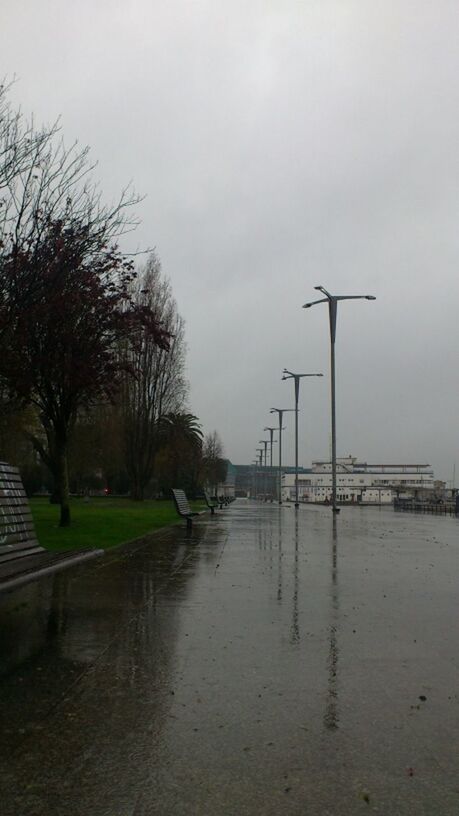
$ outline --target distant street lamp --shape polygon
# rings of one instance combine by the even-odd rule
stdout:
[[[264,445],[264,454],[265,468],[263,478],[264,497],[264,501],[266,501],[266,486],[267,464],[267,447],[269,443],[269,440],[259,440],[259,443]]]
[[[270,427],[266,427],[265,426],[264,431],[269,431],[270,433],[270,466],[272,469],[272,463],[273,443],[273,437],[274,433],[276,430],[276,428]]]
[[[257,489],[256,490],[257,483],[257,475],[258,463],[258,459],[254,459],[252,463],[253,467],[252,477],[251,482],[251,497],[252,499],[255,495],[256,497]]]
[[[291,378],[294,380],[295,392],[295,465],[295,507],[297,510],[299,506],[298,485],[298,413],[299,387],[300,379],[304,377],[322,377],[324,374],[299,374],[293,373],[284,368],[282,380],[285,380]]]
[[[270,468],[269,481],[270,487],[271,503],[272,501],[272,495],[271,491],[272,479],[272,471],[273,459],[272,461],[273,453],[273,436],[276,428],[270,427],[265,427],[263,431],[269,431],[270,435]]]
[[[304,304],[303,308],[308,308],[319,303],[328,302],[329,310],[330,335],[331,345],[331,414],[332,436],[332,511],[335,513],[340,512],[337,506],[336,493],[336,423],[335,400],[335,339],[336,333],[337,303],[341,300],[350,300],[359,299],[376,300],[375,296],[370,295],[348,296],[340,296],[332,295],[322,286],[316,286],[315,289],[321,291],[325,296],[324,298]]]
[[[282,432],[283,428],[282,424],[283,420],[283,414],[286,412],[294,412],[296,409],[285,409],[271,408],[270,413],[278,412],[279,422],[279,462],[278,471],[279,469],[278,478],[278,500],[279,504],[282,504]]]
[[[264,445],[264,449],[258,449],[262,451],[261,461],[263,466],[263,452],[264,454],[264,464],[266,467],[267,463],[267,447],[269,443],[269,440],[259,440],[259,443]]]
[[[257,448],[256,451],[258,453],[259,457],[259,462],[258,464],[261,469],[263,465],[263,449],[261,448]],[[258,472],[257,474],[256,484],[257,490],[256,495],[258,498],[258,494],[260,487],[260,478],[258,478]]]

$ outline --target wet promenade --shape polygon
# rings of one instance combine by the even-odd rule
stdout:
[[[183,528],[175,528],[10,595],[0,608],[2,678],[0,682],[1,718],[1,816],[319,816],[353,816],[370,813],[398,816],[457,816],[459,808],[459,523],[456,519],[397,514],[392,509],[343,508],[334,529],[331,511],[321,507],[283,507],[238,501],[214,517],[200,517],[189,540]]]

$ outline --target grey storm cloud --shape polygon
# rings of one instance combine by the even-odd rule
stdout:
[[[335,0],[233,2],[148,2],[3,0],[0,31],[2,75],[17,78],[11,97],[38,121],[51,121],[61,114],[64,137],[91,145],[103,193],[110,200],[130,179],[145,197],[138,209],[142,224],[126,241],[126,249],[156,246],[187,326],[191,407],[208,430],[218,429],[232,462],[250,462],[273,405],[289,407],[294,402],[291,383],[281,381],[281,370],[324,371],[324,379],[301,383],[300,458],[304,464],[329,452],[329,340],[326,308],[303,311],[301,305],[314,297],[314,285],[322,284],[335,293],[373,293],[378,299],[339,305],[337,344],[338,452],[373,461],[431,462],[440,478],[449,479],[457,456],[458,238],[458,16],[456,2]],[[286,458],[294,458],[291,423],[285,436]]]

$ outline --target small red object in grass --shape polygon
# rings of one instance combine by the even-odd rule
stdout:
[[[410,777],[414,776],[414,769],[412,767],[408,767],[407,769],[407,773]]]

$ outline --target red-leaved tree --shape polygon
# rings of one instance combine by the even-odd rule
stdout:
[[[135,338],[139,324],[150,334],[156,344],[166,349],[169,338],[148,306],[134,303],[130,295],[134,273],[132,263],[107,241],[103,230],[96,234],[89,223],[70,217],[45,222],[39,239],[28,252],[27,243],[2,261],[3,292],[19,292],[23,281],[34,280],[33,296],[17,310],[7,296],[0,300],[0,326],[2,321],[2,308],[8,312],[8,343],[3,346],[0,362],[0,374],[14,395],[35,406],[46,436],[47,449],[37,447],[55,475],[61,507],[60,526],[67,526],[70,522],[67,458],[69,438],[79,410],[115,396],[120,378],[119,344],[127,337]]]

